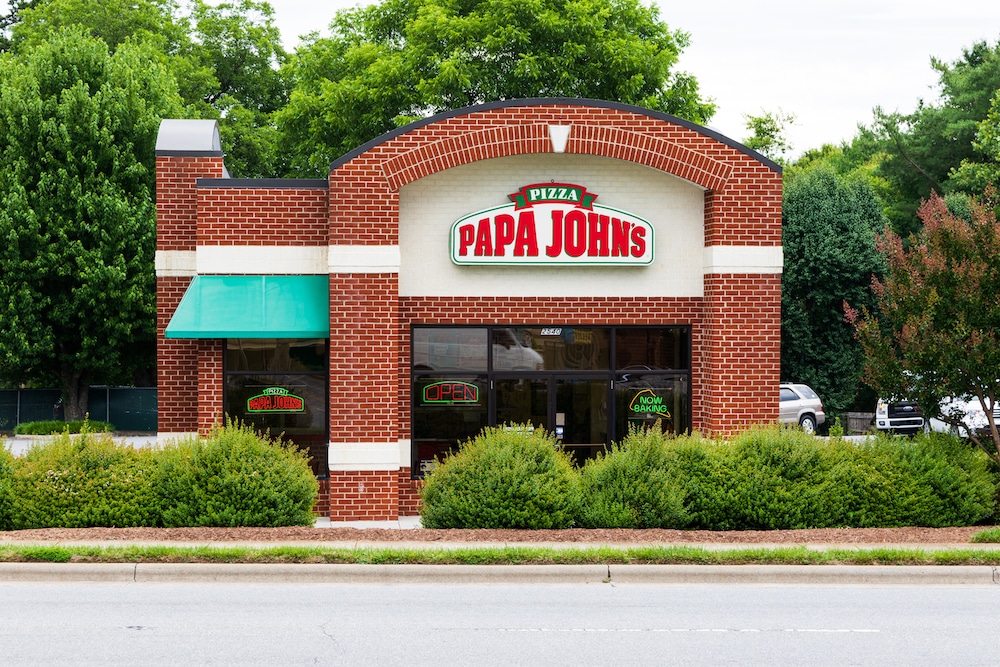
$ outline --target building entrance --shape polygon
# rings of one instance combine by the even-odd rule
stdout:
[[[605,448],[608,441],[610,384],[606,377],[562,377],[551,374],[540,376],[534,373],[532,377],[498,378],[495,382],[495,424],[529,424],[553,434],[566,451],[570,452],[579,464]]]
[[[528,424],[552,434],[579,464],[626,436],[631,428],[656,426],[673,433],[690,429],[690,328],[686,326],[635,327],[515,326],[416,326],[412,328],[411,349],[412,475],[420,476],[460,443],[476,436],[486,426]]]

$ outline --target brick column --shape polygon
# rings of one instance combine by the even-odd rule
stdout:
[[[194,254],[196,246],[197,212],[196,179],[203,177],[221,177],[223,173],[222,153],[207,155],[176,155],[158,151],[156,162],[157,247],[157,330],[158,386],[158,431],[162,434],[192,433],[198,429],[198,362],[199,350],[197,341],[184,339],[165,339],[164,331],[194,274]]]

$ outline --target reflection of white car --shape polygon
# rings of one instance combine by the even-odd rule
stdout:
[[[949,432],[962,437],[967,437],[972,433],[977,435],[987,433],[989,429],[988,419],[982,405],[976,396],[945,399],[941,405],[941,414],[960,418],[962,426],[954,426],[936,417],[928,419],[929,429],[938,432]],[[1000,424],[1000,403],[993,404],[993,416],[995,424]]]

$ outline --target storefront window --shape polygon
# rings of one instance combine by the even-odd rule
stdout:
[[[292,372],[315,371],[326,372],[327,359],[327,341],[323,339],[229,339],[227,343],[226,356],[226,367],[229,372],[248,371]]]
[[[617,369],[633,369],[686,370],[690,368],[689,353],[689,330],[680,327],[662,328],[636,327],[631,328],[623,327],[617,329],[615,347]]]
[[[295,339],[228,339],[226,352],[224,408],[227,416],[251,425],[259,432],[293,443],[307,452],[313,472],[319,477],[328,477],[328,394],[327,341],[322,339],[299,340]]]
[[[606,328],[558,327],[503,328],[494,329],[494,370],[548,370],[552,371],[573,370],[606,370],[610,368],[610,329]]]
[[[414,460],[410,469],[423,474],[460,442],[474,437],[489,423],[487,418],[488,384],[484,376],[453,376],[429,375],[415,378],[413,385],[414,407]]]
[[[666,432],[684,432],[690,428],[690,328],[685,326],[663,327],[581,327],[555,326],[414,327],[412,331],[412,474],[419,476],[460,442],[477,435],[484,426],[526,422],[552,433],[579,464],[627,435],[630,427],[659,425]]]
[[[665,433],[678,433],[687,430],[688,410],[688,382],[686,376],[675,377],[654,373],[635,372],[621,374],[615,384],[616,421],[615,430],[618,440],[625,437],[630,429],[658,427]]]
[[[459,371],[486,371],[488,363],[488,334],[486,328],[419,328],[413,330],[412,345],[412,367],[418,370]]]

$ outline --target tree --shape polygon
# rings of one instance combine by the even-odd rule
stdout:
[[[994,194],[989,192],[985,200],[968,202],[967,218],[953,213],[943,198],[933,194],[918,210],[923,230],[911,238],[907,248],[899,236],[887,229],[878,242],[888,261],[888,271],[884,279],[872,281],[877,307],[875,311],[853,304],[846,310],[866,354],[865,378],[883,396],[905,396],[916,399],[929,415],[937,413],[945,398],[974,396],[978,400],[989,422],[988,434],[970,433],[970,439],[1000,464],[1000,435],[992,415],[1000,384],[1000,230]],[[957,429],[961,427],[960,414],[941,414],[942,419]]]
[[[688,35],[661,23],[656,6],[645,6],[637,0],[384,0],[379,4],[338,13],[331,26],[333,37],[308,39],[292,60],[288,70],[294,86],[288,106],[276,115],[284,146],[296,175],[325,174],[331,161],[367,141],[415,119],[446,110],[498,100],[535,97],[577,97],[627,102],[704,123],[714,114],[714,103],[701,99],[695,78],[676,70],[678,56],[688,43]]]
[[[800,175],[784,190],[783,211],[783,243],[785,263],[782,279],[782,377],[790,381],[807,383],[819,393],[827,407],[836,413],[849,409],[858,395],[862,365],[862,351],[849,324],[844,321],[843,303],[845,299],[857,304],[872,305],[869,287],[874,275],[882,275],[886,263],[876,249],[876,231],[886,225],[878,199],[864,180],[843,178],[821,165]]]
[[[895,232],[904,237],[918,230],[920,223],[916,212],[922,202],[933,192],[944,194],[963,187],[963,182],[950,182],[951,175],[964,161],[979,162],[978,151],[975,141],[980,122],[988,117],[993,99],[1000,86],[1000,42],[992,46],[983,41],[963,50],[963,57],[949,64],[933,57],[931,63],[939,76],[940,99],[937,103],[920,103],[915,111],[906,114],[875,109],[875,120],[871,128],[861,128],[854,142],[870,155],[885,154],[879,165],[879,174],[892,183],[893,196],[886,200],[888,218]],[[982,189],[967,191],[972,195]]]
[[[288,90],[279,68],[288,57],[281,45],[280,34],[273,22],[273,9],[265,2],[242,0],[209,5],[201,0],[190,2],[190,15],[182,14],[176,0],[47,0],[19,13],[20,22],[13,29],[13,51],[24,56],[66,26],[77,26],[105,42],[113,53],[124,42],[143,43],[173,74],[186,106],[180,117],[218,119],[229,171],[244,177],[273,176],[284,167],[277,148],[277,131],[270,116],[287,103]]]
[[[50,41],[40,43],[27,57],[0,56],[0,239],[0,381],[17,384],[33,381],[58,382],[64,390],[66,419],[81,419],[87,406],[87,388],[91,382],[128,382],[132,371],[151,363],[155,348],[155,295],[153,259],[155,249],[154,152],[160,118],[177,116],[182,109],[175,82],[154,55],[126,41],[111,55],[105,43],[76,28],[60,32]]]
[[[244,177],[272,177],[285,171],[284,161],[278,149],[278,133],[273,121],[273,114],[288,103],[288,83],[279,68],[289,57],[282,47],[280,34],[273,21],[273,10],[269,4],[252,0],[239,0],[211,6],[199,1],[192,7],[193,40],[186,51],[192,60],[214,75],[206,84],[201,96],[202,111],[197,112],[199,117],[218,119],[229,172]]]
[[[784,112],[780,109],[776,112],[764,112],[759,116],[744,114],[745,124],[746,129],[752,131],[752,135],[743,141],[744,145],[783,165],[785,155],[792,147],[786,136],[788,128],[795,123],[795,116]]]
[[[950,180],[958,190],[966,192],[982,192],[991,187],[996,188],[1000,187],[1000,90],[994,97],[987,117],[978,124],[976,136],[973,147],[981,157],[963,159],[961,165],[950,173]]]

